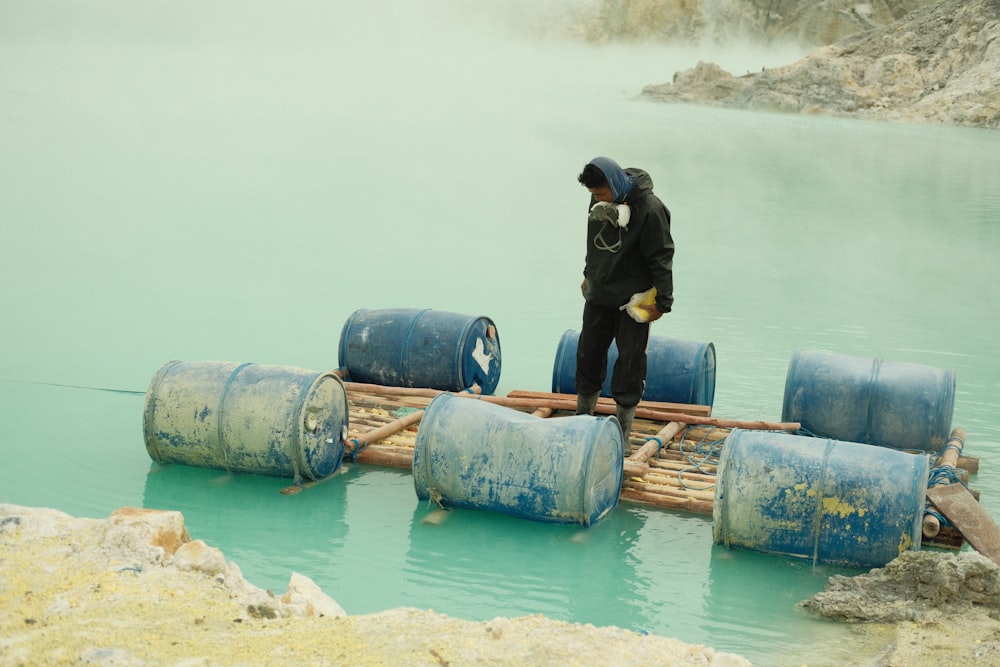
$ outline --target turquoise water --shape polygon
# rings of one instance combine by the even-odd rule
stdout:
[[[1000,390],[995,328],[1000,324],[1000,134],[984,131],[739,112],[642,102],[635,93],[704,58],[737,72],[793,61],[799,51],[574,44],[524,31],[552,26],[550,10],[578,3],[316,3],[0,2],[0,502],[54,507],[78,516],[104,517],[121,505],[180,508],[193,535],[221,548],[255,585],[283,591],[292,570],[308,575],[352,614],[408,605],[473,619],[532,614],[661,634],[744,654],[759,664],[842,664],[850,657],[847,628],[814,620],[794,607],[840,570],[712,546],[711,518],[624,504],[590,530],[456,509],[441,525],[422,523],[431,510],[417,501],[409,473],[359,465],[295,497],[277,493],[288,481],[152,464],[141,441],[142,395],[157,369],[169,359],[250,361],[324,369],[336,367],[340,327],[356,308],[419,307],[490,316],[497,324],[504,352],[499,394],[515,389],[548,390],[559,337],[579,324],[585,195],[574,178],[585,161],[601,153],[648,170],[674,215],[676,308],[653,332],[716,344],[718,361],[715,415],[739,419],[779,419],[787,364],[796,349],[816,349],[954,368],[958,379],[954,424],[968,430],[967,452],[984,461],[974,485],[994,516],[1000,508],[995,458],[1000,438],[994,415]]]

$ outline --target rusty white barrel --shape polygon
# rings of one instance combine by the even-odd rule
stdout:
[[[170,361],[159,369],[147,390],[143,421],[146,449],[152,459],[160,463],[178,463],[199,467],[283,477],[323,478],[336,471],[342,460],[349,416],[347,396],[340,378],[330,372],[320,372],[293,367],[230,362],[194,362]]]

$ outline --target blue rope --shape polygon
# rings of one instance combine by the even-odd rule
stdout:
[[[933,468],[929,471],[928,482],[928,488],[940,484],[950,485],[958,483],[969,488],[962,479],[960,470],[950,465],[946,465]]]
[[[951,465],[941,465],[930,469],[927,484],[928,488],[939,485],[945,485],[960,484],[968,489],[968,485],[961,479],[961,470]],[[960,457],[964,444],[963,438],[951,438],[942,449],[938,456],[938,462],[942,459],[949,449],[953,449]],[[942,527],[952,526],[951,522],[943,515],[935,510],[933,505],[928,499],[925,503],[925,514],[935,517]]]
[[[654,440],[658,443],[658,449],[656,454],[656,458],[659,458],[664,446],[663,441],[657,436],[652,436],[647,439],[647,443]]]
[[[365,441],[363,445],[357,438],[350,438],[345,442],[353,442],[355,447],[353,452],[350,452],[348,455],[352,463],[356,463],[358,459],[360,452],[367,448],[369,442]]]
[[[964,441],[962,438],[954,437],[949,439],[946,444],[939,453],[938,458],[938,462],[942,459],[949,449],[953,449],[960,458],[964,445]]]
[[[925,509],[924,511],[925,515],[930,515],[936,517],[941,527],[946,527],[951,525],[948,519],[934,509],[931,503],[928,500],[925,505]]]
[[[707,439],[713,429],[706,430],[705,433],[697,443],[694,450],[690,452],[685,452],[683,444],[687,434],[691,427],[689,425],[680,439],[679,448],[680,453],[691,463],[691,467],[681,470],[677,472],[677,479],[683,487],[692,490],[709,490],[715,487],[715,483],[705,486],[692,486],[683,479],[684,472],[697,472],[704,475],[715,477],[717,473],[704,470],[703,465],[718,465],[721,450],[726,438],[711,440]],[[697,461],[694,457],[700,457]]]

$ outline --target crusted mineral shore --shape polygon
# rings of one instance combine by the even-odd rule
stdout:
[[[286,593],[278,595],[247,583],[236,564],[227,561],[221,551],[187,535],[180,512],[122,508],[105,520],[73,518],[59,511],[0,504],[0,665],[251,665],[274,664],[335,665],[611,665],[736,667],[751,664],[743,657],[676,640],[607,627],[566,623],[539,616],[472,622],[409,607],[351,617],[308,578],[292,572]],[[1000,568],[976,553],[907,552],[885,567],[854,577],[832,576],[825,590],[801,604],[816,616],[855,623],[851,641],[856,666],[932,667],[942,664],[1000,664]],[[814,667],[826,664],[818,647]]]
[[[958,125],[1000,129],[1000,0],[948,0],[914,10],[895,23],[853,35],[817,49],[801,60],[787,66],[736,76],[711,63],[700,62],[692,69],[676,73],[671,83],[646,86],[642,96],[661,101],[682,101],[726,107]]]
[[[604,628],[554,621],[541,616],[474,622],[450,618],[430,611],[401,608],[374,614],[350,616],[307,577],[292,573],[286,594],[277,595],[248,584],[235,563],[227,562],[221,551],[189,537],[180,512],[122,508],[105,520],[74,518],[58,511],[0,504],[0,665],[251,665],[274,664],[329,665],[658,665],[734,667],[751,664],[742,657],[671,639],[639,634],[613,627]]]
[[[904,553],[885,566],[855,577],[834,576],[829,579],[824,590],[801,604],[812,613],[833,620],[864,623],[872,627],[891,627],[894,638],[875,665],[1000,665],[1000,567],[973,550],[956,554],[926,551]]]

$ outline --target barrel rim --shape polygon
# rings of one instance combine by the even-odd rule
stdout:
[[[345,450],[344,433],[349,429],[349,401],[342,379],[335,373],[331,371],[318,371],[307,383],[303,382],[301,390],[296,405],[294,418],[297,425],[295,436],[295,445],[296,455],[292,460],[299,459],[294,465],[296,470],[305,471],[306,476],[315,481],[328,477],[336,472],[341,466]],[[337,445],[337,454],[329,472],[321,473],[309,464],[306,456],[305,443],[308,435],[305,429],[304,414],[306,407],[307,400],[317,392],[321,385],[332,379],[342,398],[343,423],[340,433],[331,433]]]
[[[143,434],[147,452],[155,462],[161,463],[163,459],[160,453],[152,430],[156,408],[155,397],[159,386],[171,368],[182,362],[176,359],[164,363],[157,371],[149,383],[144,401],[143,420]]]
[[[594,472],[593,460],[597,447],[588,448],[584,465],[587,474],[581,477],[581,483],[580,496],[586,506],[584,512],[586,521],[583,525],[590,526],[598,522],[618,505],[620,498],[624,472],[623,465],[624,459],[625,437],[615,416],[609,415],[595,419],[595,437],[599,439],[604,430],[614,421],[615,426],[611,426],[612,432],[620,436],[616,438],[617,448],[617,461],[615,466],[616,482],[612,502],[602,509],[597,506],[595,495],[586,491],[595,489],[593,477]]]
[[[576,393],[575,382],[572,391],[562,387],[561,380],[563,375],[560,371],[565,363],[563,357],[569,353],[565,349],[569,346],[564,343],[573,337],[573,334],[579,335],[578,331],[571,328],[565,330],[559,340],[556,352],[556,357],[553,366],[552,374],[551,391],[554,393]],[[575,365],[575,350],[578,344],[578,337],[574,348],[574,367]]]
[[[476,368],[480,368],[472,356],[469,348],[470,338],[477,330],[477,325],[484,324],[484,328],[487,333],[490,326],[494,327],[497,352],[497,371],[494,375],[489,368],[482,375],[485,383],[481,387],[482,393],[486,395],[492,394],[499,383],[501,363],[499,334],[495,322],[490,317],[483,315],[470,316],[464,326],[461,335],[457,337],[455,353],[460,383],[465,385],[455,390],[465,390],[471,387],[477,376],[475,369],[468,378],[465,353],[469,351],[469,358],[472,358]]]

